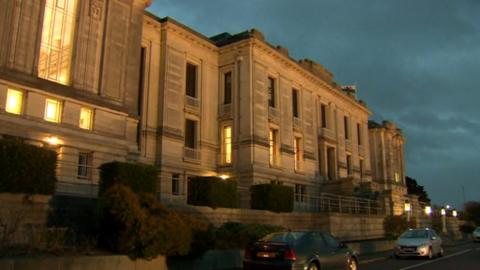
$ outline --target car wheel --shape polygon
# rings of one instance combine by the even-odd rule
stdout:
[[[427,259],[431,260],[432,258],[433,260],[433,255],[432,248],[429,248],[428,254],[427,255]]]
[[[350,258],[348,261],[347,268],[347,270],[357,270],[358,268],[358,266],[356,260],[354,258]]]
[[[313,262],[308,266],[308,270],[319,270],[319,268],[317,264],[318,263]]]
[[[438,255],[440,256],[438,257],[443,257],[444,255],[444,251],[443,247],[440,247],[440,250]]]

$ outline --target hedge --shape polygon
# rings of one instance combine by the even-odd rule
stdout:
[[[217,177],[195,177],[188,182],[188,204],[202,206],[209,206],[213,208],[219,207],[232,208],[236,208],[238,204],[237,182],[231,179],[224,180]]]
[[[259,184],[251,187],[251,209],[269,210],[275,212],[293,212],[293,202],[294,194],[293,189],[294,188],[278,184]]]
[[[50,150],[25,143],[20,140],[10,139],[0,139],[0,192],[38,194],[43,194],[50,195],[54,193],[56,180],[56,169],[57,155],[55,151]]]
[[[413,216],[410,220],[410,222],[407,221],[406,217],[400,215],[396,215],[392,216],[389,215],[384,218],[384,223],[383,223],[385,234],[386,237],[390,239],[395,239],[399,237],[403,232],[410,228],[416,228],[416,220]]]
[[[129,163],[114,161],[113,162],[105,163],[100,166],[100,178],[99,195],[103,194],[107,189],[115,184],[120,183],[129,187],[136,193],[157,193],[157,171],[154,166],[137,163]]]
[[[279,226],[258,224],[245,224],[234,222],[229,222],[224,224],[216,230],[215,239],[215,248],[220,249],[244,249],[250,244],[269,234],[274,232],[278,232],[284,230],[284,228]]]

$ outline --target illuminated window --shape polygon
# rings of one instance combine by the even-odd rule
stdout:
[[[269,157],[270,165],[276,165],[277,161],[277,130],[271,129],[270,128],[269,135]]]
[[[224,160],[222,161],[226,164],[231,164],[232,160],[232,127],[230,126],[225,126],[223,129],[223,154]]]
[[[40,54],[38,66],[38,73],[39,77],[67,85],[70,83],[70,75],[73,44],[73,39],[75,24],[75,19],[77,0],[46,0],[43,24],[43,28],[40,49]]]
[[[47,121],[52,122],[58,123],[60,122],[61,110],[61,102],[53,99],[46,99],[46,103],[44,119]]]
[[[8,89],[7,94],[6,109],[5,107],[6,112],[14,114],[21,114],[22,110],[23,97],[23,93],[21,91],[10,89]]]
[[[295,157],[294,168],[297,172],[298,171],[301,169],[302,156],[301,147],[301,138],[295,137],[294,140],[294,155]]]
[[[80,115],[79,123],[79,127],[83,129],[88,129],[89,131],[92,127],[93,110],[89,108],[81,108]]]
[[[398,182],[396,183],[400,182],[400,174],[396,172],[397,173],[394,173],[395,182]]]

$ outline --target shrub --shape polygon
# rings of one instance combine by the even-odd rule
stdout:
[[[152,194],[147,194],[137,195],[128,187],[122,184],[115,184],[107,189],[102,195],[100,199],[100,207],[103,214],[101,219],[102,221],[100,241],[103,246],[114,252],[128,255],[131,259],[141,258],[150,259],[160,255],[186,255],[189,251],[192,240],[193,228],[199,224],[196,221],[183,215],[169,211],[159,203]]]
[[[267,225],[257,224],[245,224],[233,222],[229,222],[224,224],[216,230],[215,247],[221,249],[240,249],[244,248],[249,244],[254,242],[270,233],[277,232],[283,230],[283,228],[278,226]]]
[[[100,178],[99,195],[103,194],[107,189],[117,183],[120,183],[129,187],[136,193],[157,193],[157,172],[154,166],[137,163],[129,163],[114,161],[113,162],[105,163],[100,166]]]
[[[25,143],[19,140],[3,139],[0,142],[0,192],[38,194],[43,194],[50,195],[54,193],[55,189],[56,177],[55,173],[57,158],[56,152],[48,149],[39,147]]]
[[[388,238],[396,239],[402,233],[406,230],[408,229],[408,224],[406,218],[403,216],[390,216],[390,215],[385,217],[383,227],[384,225],[385,236]]]
[[[251,208],[254,209],[269,210],[275,212],[292,212],[293,208],[293,196],[294,196],[292,187],[285,186],[278,184],[259,184],[251,187]]]
[[[238,200],[237,188],[237,184],[235,180],[226,180],[216,177],[197,177],[189,181],[188,186],[188,204],[194,205],[209,206],[213,208],[219,207],[232,208],[236,208]]]
[[[474,231],[476,227],[473,225],[469,223],[464,223],[459,226],[459,230],[463,233],[466,234],[470,234]]]

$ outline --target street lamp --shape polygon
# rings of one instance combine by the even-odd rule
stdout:
[[[431,206],[425,206],[425,210],[424,210],[426,215],[430,216],[432,212],[432,210]]]
[[[446,222],[446,211],[443,207],[441,210],[442,220],[442,231],[445,235],[447,233]]]
[[[408,224],[410,221],[411,205],[408,200],[406,202],[405,200],[404,209],[407,215],[407,220]]]
[[[458,214],[456,210],[454,208],[452,211],[452,215],[453,217],[457,217]]]

